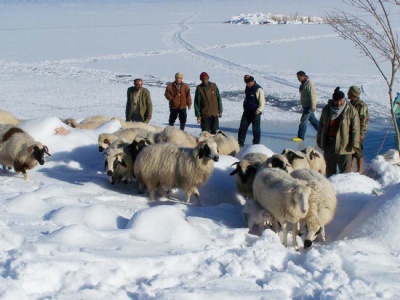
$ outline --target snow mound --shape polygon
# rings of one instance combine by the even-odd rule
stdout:
[[[313,16],[300,16],[296,14],[291,16],[281,14],[261,13],[250,13],[248,14],[240,14],[236,16],[231,17],[230,21],[227,23],[234,24],[242,24],[259,25],[270,24],[274,25],[279,24],[320,24],[325,22],[322,18]]]
[[[182,211],[173,206],[157,206],[139,211],[132,216],[126,227],[127,229],[131,230],[133,238],[149,242],[163,243],[167,243],[173,246],[178,246],[191,248],[195,247],[196,248],[205,244],[207,240],[204,235],[189,223]]]

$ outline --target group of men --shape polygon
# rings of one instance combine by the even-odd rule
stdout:
[[[326,163],[326,176],[328,177],[337,173],[337,168],[341,174],[353,171],[355,158],[357,166],[357,172],[362,173],[364,160],[363,155],[363,142],[365,138],[369,122],[368,107],[360,98],[361,91],[359,87],[355,86],[351,86],[347,92],[347,96],[350,101],[346,100],[345,95],[338,86],[334,91],[332,97],[324,107],[321,113],[319,122],[314,115],[317,103],[317,95],[314,82],[308,77],[304,71],[298,71],[297,77],[301,84],[299,88],[301,105],[303,109],[302,118],[301,116],[297,137],[293,138],[294,142],[304,141],[308,120],[317,131],[316,142],[318,147],[323,150],[324,156]]]
[[[293,139],[294,143],[304,141],[308,121],[317,131],[316,143],[318,147],[323,150],[327,166],[327,177],[337,173],[337,167],[340,173],[345,173],[353,170],[353,156],[356,160],[358,172],[362,173],[363,159],[363,143],[368,126],[368,107],[360,98],[361,90],[356,86],[351,86],[347,94],[349,103],[338,86],[322,111],[320,121],[316,118],[314,113],[317,107],[317,95],[314,82],[308,77],[304,71],[299,71],[296,76],[300,82],[300,102],[303,109],[297,136]],[[209,81],[209,76],[205,71],[199,75],[201,83],[196,88],[194,100],[195,115],[202,131],[206,131],[215,134],[219,128],[219,120],[222,116],[223,108],[220,92],[216,84]],[[245,92],[245,98],[243,102],[243,111],[238,132],[238,143],[241,148],[244,144],[248,128],[252,123],[253,144],[259,144],[261,136],[261,117],[265,104],[265,97],[263,88],[259,85],[251,75],[244,75],[244,81],[246,85]],[[175,76],[175,81],[167,85],[164,96],[169,102],[169,125],[173,126],[179,117],[180,129],[184,131],[187,118],[187,110],[192,108],[192,100],[189,86],[183,82],[183,74],[179,71]],[[152,104],[149,90],[142,87],[143,83],[142,79],[135,79],[133,87],[127,88],[126,121],[149,122],[152,116]]]

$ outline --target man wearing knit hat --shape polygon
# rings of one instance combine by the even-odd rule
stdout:
[[[185,83],[183,83],[183,73],[179,72],[175,74],[175,81],[167,85],[165,92],[165,97],[169,102],[170,113],[169,120],[169,125],[173,127],[175,122],[179,115],[180,129],[184,131],[187,118],[187,108],[190,110],[192,103],[189,86]]]
[[[361,174],[363,170],[364,157],[363,156],[363,142],[365,138],[367,129],[368,129],[369,120],[368,107],[360,98],[361,91],[358,87],[353,85],[349,89],[347,95],[350,100],[350,104],[357,110],[359,116],[360,124],[360,148],[356,150],[353,156],[351,166],[351,171],[355,170],[354,169],[354,158],[356,159],[357,167],[357,171]]]
[[[297,71],[297,78],[301,83],[299,88],[300,96],[300,102],[303,109],[302,115],[300,121],[297,137],[291,139],[295,142],[300,142],[304,140],[307,128],[308,120],[317,131],[319,125],[314,113],[316,110],[317,100],[317,96],[314,82],[308,77],[304,71]]]
[[[215,134],[219,128],[219,118],[221,118],[223,110],[221,97],[217,85],[214,83],[209,81],[209,76],[206,72],[202,72],[200,75],[201,84],[197,86],[195,94],[194,102],[195,116],[197,117],[197,121],[201,126],[201,131],[207,131],[213,134]]]
[[[340,173],[349,173],[351,170],[351,160],[355,150],[360,148],[360,121],[356,109],[347,103],[344,93],[337,87],[327,105],[323,108],[319,122],[319,126],[316,141],[318,147],[324,151],[324,158],[326,162],[326,176],[329,177],[337,173],[337,166]]]
[[[245,98],[243,104],[243,108],[244,110],[242,116],[238,133],[238,142],[240,147],[243,147],[249,125],[252,124],[253,138],[253,144],[260,144],[261,130],[260,126],[261,120],[261,115],[265,106],[265,99],[264,92],[262,87],[256,83],[253,76],[249,75],[244,75],[244,81],[246,85],[245,92]]]

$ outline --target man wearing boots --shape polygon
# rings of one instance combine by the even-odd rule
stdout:
[[[184,131],[187,118],[187,108],[190,110],[192,103],[189,86],[185,83],[183,83],[183,73],[179,72],[175,74],[175,81],[167,85],[165,92],[165,97],[169,102],[170,111],[169,122],[169,126],[174,126],[175,122],[179,115],[180,129]]]
[[[359,116],[360,122],[360,148],[356,150],[353,156],[351,166],[351,171],[355,170],[354,169],[354,157],[357,165],[357,171],[361,174],[363,170],[364,157],[363,156],[363,142],[365,138],[368,127],[369,121],[368,106],[360,99],[361,89],[356,86],[351,86],[348,91],[347,95],[350,100],[350,104],[357,110]]]

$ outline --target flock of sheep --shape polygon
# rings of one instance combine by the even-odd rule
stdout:
[[[235,168],[230,175],[234,176],[238,193],[246,199],[243,211],[250,232],[260,234],[269,224],[276,233],[281,226],[283,238],[283,244],[287,246],[288,223],[292,225],[293,248],[299,249],[296,238],[301,228],[306,228],[304,247],[308,249],[319,234],[325,239],[324,226],[332,220],[336,209],[336,194],[331,183],[325,176],[325,162],[321,153],[310,147],[300,151],[286,149],[280,154],[275,154],[270,157],[261,153],[250,153],[234,164]],[[120,119],[121,129],[113,133],[101,133],[98,138],[99,151],[104,153],[106,172],[112,184],[136,180],[139,185],[138,192],[148,191],[150,200],[155,200],[157,190],[163,197],[168,197],[170,189],[183,189],[186,194],[186,201],[190,202],[192,193],[199,198],[198,188],[208,180],[220,155],[236,156],[240,149],[237,140],[221,131],[213,135],[205,131],[198,137],[172,126],[163,128],[149,124],[137,122],[126,122]],[[19,122],[12,114],[0,110],[0,153],[0,163],[5,171],[11,168],[24,174],[24,178],[28,180],[27,171],[39,163],[43,165],[46,155],[50,155],[47,147],[34,139],[17,126]],[[97,116],[88,118],[79,123],[72,119],[65,119],[64,123],[74,128],[85,129],[95,129],[111,118]],[[67,134],[68,130],[59,127],[57,134]]]

